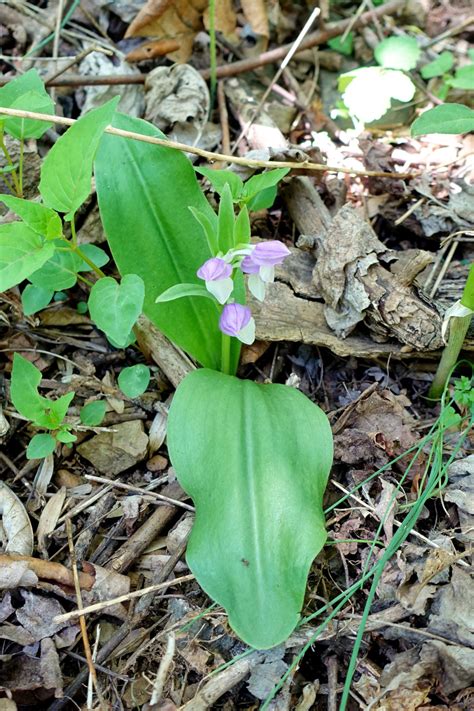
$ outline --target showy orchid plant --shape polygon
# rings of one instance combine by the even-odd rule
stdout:
[[[145,137],[165,138],[152,124],[116,113],[116,99],[82,117],[60,137],[43,162],[39,187],[40,201],[31,202],[22,198],[20,176],[6,177],[7,193],[0,198],[20,219],[0,226],[0,290],[24,285],[21,298],[26,312],[33,314],[80,280],[91,289],[87,304],[91,320],[105,333],[112,346],[123,348],[134,341],[133,329],[141,313],[200,366],[178,384],[169,412],[167,442],[170,458],[181,486],[193,500],[197,513],[187,548],[187,562],[205,592],[227,610],[230,625],[245,642],[259,649],[275,646],[285,640],[300,620],[309,568],[326,541],[322,500],[332,460],[332,438],[327,418],[317,406],[296,389],[278,384],[264,384],[236,377],[241,345],[254,342],[256,325],[246,298],[247,291],[262,302],[275,277],[275,269],[290,253],[282,241],[251,239],[249,211],[271,207],[286,169],[268,170],[244,181],[233,171],[197,168],[219,196],[218,212],[213,211],[199,184],[192,163],[179,150],[104,133],[108,124]],[[41,434],[29,457],[52,456],[57,443],[71,443],[75,438],[64,421],[73,392],[53,402],[39,394],[41,373],[18,355],[12,371],[11,398],[20,413],[47,434]],[[94,245],[79,245],[74,215],[90,194],[93,168],[101,219],[120,280],[103,273],[109,255]],[[0,106],[31,110],[49,106],[50,100],[38,75],[32,70],[0,90]],[[49,124],[36,120],[28,134],[28,119],[11,118],[0,122],[0,128],[17,138],[40,137]],[[133,398],[149,384],[146,372],[132,372],[118,384]],[[97,411],[84,413],[83,423],[96,424]]]

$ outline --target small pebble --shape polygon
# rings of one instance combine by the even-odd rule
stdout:
[[[157,454],[149,459],[146,465],[147,469],[152,472],[160,472],[166,469],[168,462],[167,458],[159,454]]]

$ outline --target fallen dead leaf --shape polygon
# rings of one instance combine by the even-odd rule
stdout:
[[[30,520],[25,508],[18,497],[4,482],[0,481],[0,545],[2,550],[8,553],[17,553],[21,555],[30,555],[33,550],[33,532]]]
[[[335,458],[349,464],[369,463],[381,466],[396,454],[407,449],[417,441],[413,429],[415,420],[405,407],[410,404],[407,398],[402,395],[395,395],[387,390],[373,392],[367,397],[359,399],[353,407],[349,406],[348,415],[342,415],[340,421],[344,420],[341,429],[337,421],[336,426],[337,430],[334,437],[335,451]]]
[[[66,487],[63,487],[56,492],[46,504],[41,514],[36,533],[38,545],[38,550],[45,559],[47,555],[48,536],[54,531],[61,513],[66,497]]]
[[[145,87],[145,118],[159,128],[173,140],[190,145],[196,145],[199,141],[206,126],[208,118],[210,101],[209,91],[206,83],[197,70],[189,65],[175,65],[171,67],[157,67],[146,76]]]
[[[22,555],[11,554],[9,555],[0,555],[0,587],[12,589],[20,585],[23,587],[36,585],[38,580],[50,581],[62,586],[69,588],[74,588],[74,582],[71,571],[63,565],[49,561]],[[91,590],[95,581],[94,575],[79,572],[79,581],[82,590]],[[20,575],[20,581],[17,580]]]
[[[195,34],[204,28],[203,14],[208,5],[208,0],[149,0],[130,24],[125,37],[155,37],[154,43],[148,43],[148,58],[161,55],[167,55],[174,61],[182,63],[187,61],[191,54]],[[136,50],[127,56],[127,61],[136,61]]]
[[[267,12],[264,0],[241,0],[241,4],[243,12],[251,27],[254,33],[269,38],[269,28]]]
[[[112,476],[117,475],[135,465],[147,456],[148,438],[144,431],[143,421],[139,420],[134,420],[114,425],[114,432],[101,432],[77,447],[78,453],[93,464],[99,472]]]

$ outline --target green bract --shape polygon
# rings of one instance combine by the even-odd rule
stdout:
[[[188,546],[187,562],[205,591],[227,609],[231,626],[244,641],[257,648],[267,648],[281,643],[296,626],[302,609],[306,580],[312,561],[324,544],[326,537],[322,500],[332,459],[331,433],[327,418],[322,411],[300,392],[282,385],[261,385],[205,369],[193,372],[178,387],[170,409],[167,440],[171,460],[180,482],[196,504],[196,520]]]

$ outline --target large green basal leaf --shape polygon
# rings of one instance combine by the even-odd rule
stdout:
[[[164,334],[203,365],[212,368],[220,366],[221,335],[218,329],[218,311],[210,300],[187,297],[171,302],[155,304],[155,299],[169,287],[182,283],[204,284],[196,275],[196,271],[211,255],[203,230],[191,213],[190,206],[204,213],[216,224],[216,216],[202,194],[190,161],[180,151],[105,134],[101,140],[95,164],[96,184],[101,216],[112,253],[121,275],[136,273],[143,279],[145,286],[144,312]],[[117,114],[112,122],[115,127],[162,138],[164,134],[147,122]],[[232,339],[232,363],[236,367],[240,350],[238,340]]]
[[[303,602],[307,577],[312,561],[325,543],[326,537],[322,500],[332,460],[332,438],[329,423],[324,413],[300,392],[282,385],[262,385],[205,369],[192,372],[178,387],[170,409],[168,425],[168,450],[180,483],[196,504],[196,519],[188,545],[187,561],[201,586],[211,597],[226,608],[231,626],[246,643],[257,648],[269,648],[285,640],[298,623]]]

